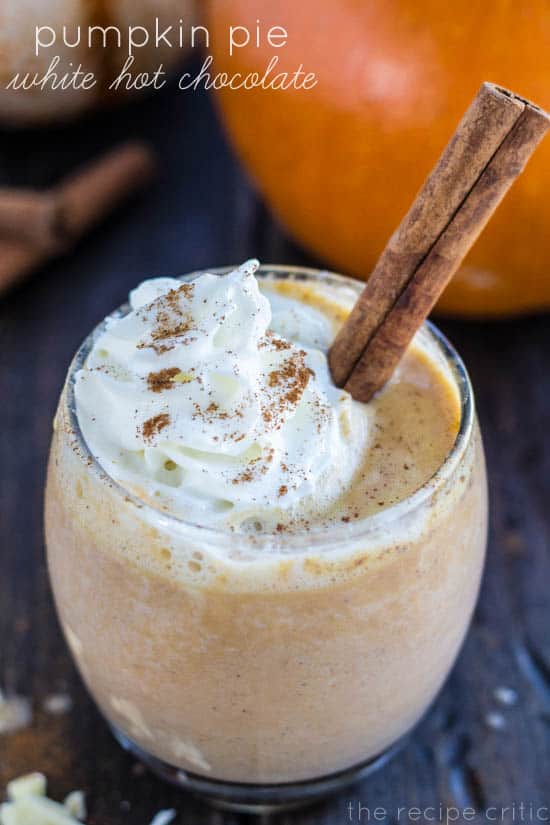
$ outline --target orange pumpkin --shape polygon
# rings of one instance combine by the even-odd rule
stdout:
[[[459,0],[451,5],[429,0],[207,0],[215,71],[262,73],[274,54],[279,57],[278,71],[294,71],[300,63],[317,75],[318,83],[311,91],[223,90],[217,94],[231,138],[273,208],[296,238],[334,267],[364,279],[455,127],[483,79],[507,86],[543,106],[550,107],[550,9],[544,0],[527,0],[519,5],[500,0],[488,4]],[[498,211],[440,301],[440,311],[467,316],[503,315],[550,308],[550,142],[547,138]],[[272,48],[265,37],[255,40],[256,20],[264,32],[271,26],[284,26],[289,34],[284,48]],[[247,47],[228,52],[228,29],[241,24],[255,33]]]

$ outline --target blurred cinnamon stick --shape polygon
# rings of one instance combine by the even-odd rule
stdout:
[[[49,191],[44,192],[40,191],[12,188],[0,188],[0,237],[26,242],[41,248],[49,248],[56,233],[56,224],[58,208],[57,198]]]
[[[45,191],[0,188],[0,292],[17,282],[31,271],[51,258],[67,252],[84,234],[136,191],[150,181],[156,166],[151,150],[142,143],[128,142],[68,177],[59,184]]]
[[[329,362],[335,383],[346,388],[356,400],[368,401],[388,380],[415,333],[432,309],[441,293],[550,126],[550,117],[535,105],[504,89],[489,83],[484,83],[460,122],[455,133],[377,262],[364,290],[329,351]]]

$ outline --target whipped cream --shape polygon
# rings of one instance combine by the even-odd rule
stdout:
[[[76,412],[87,445],[108,474],[145,501],[194,523],[225,529],[271,531],[326,522],[332,509],[345,494],[363,460],[368,436],[368,407],[354,402],[349,394],[333,385],[325,355],[335,332],[326,314],[310,305],[265,287],[263,295],[254,274],[259,264],[254,259],[226,275],[201,274],[192,282],[163,277],[146,281],[130,294],[130,312],[123,317],[109,317],[75,380]]]

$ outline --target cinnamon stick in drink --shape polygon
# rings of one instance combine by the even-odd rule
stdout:
[[[329,353],[329,362],[335,383],[346,388],[356,400],[368,401],[388,380],[415,333],[432,309],[441,293],[550,126],[550,117],[537,106],[504,89],[489,83],[484,83],[460,122],[456,131],[433,170],[421,188],[411,208],[389,241],[348,319],[335,340]]]

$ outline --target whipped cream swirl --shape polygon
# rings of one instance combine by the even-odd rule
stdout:
[[[131,311],[126,316],[109,318],[76,378],[75,392],[78,419],[88,447],[111,476],[146,501],[194,523],[226,529],[272,531],[322,523],[347,490],[363,459],[367,436],[366,408],[332,383],[325,353],[332,337],[331,324],[321,312],[293,298],[273,292],[274,318],[268,297],[262,293],[254,274],[259,264],[253,259],[227,275],[204,274],[189,282],[165,277],[146,281],[130,294]]]

